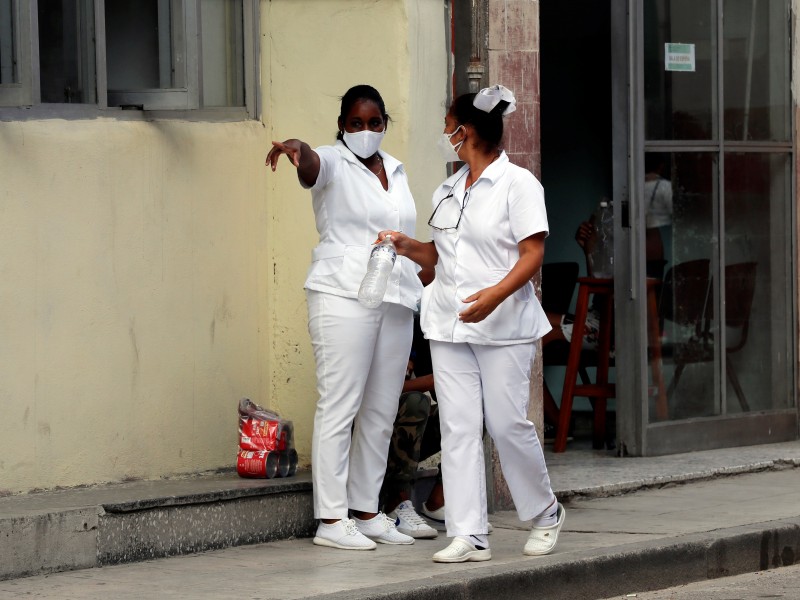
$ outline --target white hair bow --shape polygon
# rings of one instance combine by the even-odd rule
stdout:
[[[503,112],[503,116],[510,114],[516,110],[516,100],[512,91],[501,85],[495,85],[490,87],[482,89],[476,95],[473,101],[473,105],[480,110],[489,113],[501,100],[510,103]]]

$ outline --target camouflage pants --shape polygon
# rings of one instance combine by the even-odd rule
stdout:
[[[403,493],[411,496],[414,479],[419,463],[440,451],[441,439],[437,404],[432,404],[428,395],[418,392],[409,392],[401,395],[388,455],[387,468],[381,492],[381,505]],[[436,478],[441,479],[441,471]]]

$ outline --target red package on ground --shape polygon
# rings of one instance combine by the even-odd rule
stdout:
[[[240,417],[240,448],[246,450],[266,450],[271,451],[279,449],[279,437],[280,422],[272,420],[264,421],[249,417]],[[285,434],[280,439],[283,442]]]
[[[237,473],[242,477],[264,478],[287,477],[295,475],[299,458],[295,449],[291,449],[285,452],[275,452],[259,450],[251,451],[240,449],[237,458]]]
[[[293,446],[293,425],[291,421],[282,419],[274,412],[265,410],[244,397],[239,403],[239,452],[237,458],[237,471],[240,476],[269,478],[290,476],[295,474],[298,462],[298,455]]]
[[[279,462],[279,456],[277,452],[273,452],[261,450],[251,451],[240,449],[237,458],[237,471],[240,476],[245,477],[272,478],[276,476],[278,472]]]

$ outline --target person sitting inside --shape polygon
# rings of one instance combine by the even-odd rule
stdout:
[[[430,539],[438,537],[438,530],[429,525],[415,510],[412,498],[417,469],[420,462],[440,452],[440,430],[429,346],[419,326],[419,317],[415,316],[411,354],[390,444],[386,473],[380,495],[384,513],[395,521],[398,531],[418,539]],[[423,511],[436,525],[438,520],[444,523],[444,498],[440,469],[431,493],[423,506]]]
[[[429,345],[419,326],[419,319],[417,315],[414,320],[414,330],[411,355],[392,435],[384,481],[381,491],[381,504],[387,517],[394,519],[398,531],[417,539],[435,539],[440,531],[446,531],[443,487],[440,467],[438,468],[434,484],[418,515],[413,503],[414,489],[419,464],[441,451],[441,436]],[[490,522],[489,534],[493,529]]]

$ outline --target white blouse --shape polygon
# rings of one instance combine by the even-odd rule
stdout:
[[[423,290],[421,325],[427,339],[451,342],[466,342],[487,345],[504,345],[532,342],[543,336],[551,328],[530,281],[505,300],[485,319],[478,323],[462,323],[457,315],[468,307],[462,300],[480,290],[491,286],[503,279],[519,259],[518,243],[531,235],[548,231],[548,226],[542,185],[529,171],[511,164],[504,151],[465,192],[467,165],[440,185],[432,198],[434,210],[439,205],[431,224],[447,230],[432,229],[432,235],[439,257],[434,281]]]
[[[320,158],[320,172],[314,185],[310,187],[316,226],[320,239],[312,254],[312,260],[304,288],[355,299],[366,271],[370,253],[379,231],[388,229],[402,231],[413,238],[416,224],[416,210],[402,162],[379,150],[388,181],[388,190],[384,190],[380,181],[340,140],[333,146],[322,146],[315,149]],[[407,258],[398,256],[389,279],[385,300],[417,310],[422,289],[415,264]]]

